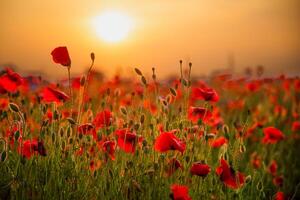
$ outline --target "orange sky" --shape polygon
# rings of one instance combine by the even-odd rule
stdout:
[[[64,45],[68,47],[72,61],[72,71],[74,75],[81,73],[90,62],[89,54],[93,51],[96,55],[96,67],[111,75],[117,71],[127,73],[137,66],[150,74],[151,67],[156,66],[159,76],[178,72],[178,59],[193,61],[193,74],[207,73],[213,70],[227,65],[227,58],[229,54],[234,53],[237,70],[247,66],[265,65],[270,70],[280,72],[299,73],[300,63],[300,0],[240,0],[146,0],[142,1],[136,0],[51,0],[47,1],[29,0],[10,0],[8,1],[0,1],[0,64],[13,63],[17,65],[20,70],[29,70],[42,71],[51,76],[65,75],[66,71],[63,67],[56,66],[51,59],[50,52],[54,47]],[[127,38],[121,42],[113,44],[107,43],[99,38],[96,34],[95,29],[91,24],[92,18],[108,10],[118,10],[132,17],[135,23],[134,29],[130,32]]]

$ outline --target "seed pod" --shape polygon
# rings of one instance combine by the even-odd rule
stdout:
[[[138,75],[142,76],[142,72],[137,68],[134,69],[135,71]]]
[[[9,103],[9,107],[11,110],[11,111],[15,112],[19,112],[20,110],[17,104],[13,103]]]
[[[172,95],[176,97],[177,95],[177,93],[175,89],[171,88],[169,89],[172,94]]]

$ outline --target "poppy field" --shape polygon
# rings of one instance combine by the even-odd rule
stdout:
[[[93,52],[90,56],[90,67],[85,74],[75,77],[71,76],[72,66],[71,58],[66,47],[57,47],[48,55],[53,61],[53,69],[63,67],[66,71],[66,79],[55,83],[48,81],[46,77],[24,76],[7,67],[0,75],[0,199],[168,199],[179,200],[202,199],[274,199],[279,200],[300,198],[300,150],[300,78],[283,76],[271,77],[264,76],[263,68],[258,68],[254,73],[236,77],[230,74],[223,74],[202,78],[193,77],[193,63],[178,62],[178,76],[171,79],[160,79],[159,72],[153,67],[151,76],[146,76],[139,68],[132,68],[136,76],[128,78],[118,75],[110,79],[101,77],[93,68],[97,58]]]

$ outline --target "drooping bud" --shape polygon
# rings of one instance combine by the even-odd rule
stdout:
[[[141,71],[137,68],[134,69],[137,74],[141,76],[143,75]]]
[[[13,103],[9,103],[9,107],[11,110],[11,111],[15,112],[19,112],[20,110],[17,104]]]
[[[95,58],[95,54],[92,52],[90,55],[92,61],[94,62]]]

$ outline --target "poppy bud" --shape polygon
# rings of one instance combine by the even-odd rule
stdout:
[[[170,93],[171,91],[172,95],[176,97],[177,96],[177,92],[174,90],[176,89],[170,88]]]
[[[11,111],[15,112],[19,112],[20,111],[18,105],[13,103],[9,103],[9,107],[11,110]]]
[[[145,77],[143,75],[141,78],[142,83],[146,86],[147,86],[147,82]]]
[[[4,151],[0,154],[1,156],[1,162],[4,162],[7,158],[7,153],[8,152]]]
[[[134,69],[135,71],[138,75],[142,76],[142,72],[137,68]]]
[[[95,58],[95,54],[92,52],[90,55],[92,61],[94,62]]]
[[[65,136],[64,135],[64,131],[62,127],[59,131],[61,137]]]
[[[248,175],[245,180],[245,183],[249,183],[250,182],[252,178],[251,175]]]
[[[183,79],[182,78],[182,82],[184,86],[188,86],[188,84],[187,80]]]
[[[179,60],[179,63],[182,64],[184,62],[181,60]]]
[[[14,137],[16,141],[19,139],[20,133],[18,129],[14,134]]]
[[[84,86],[86,80],[85,76],[82,76],[80,79],[80,86]]]
[[[239,149],[240,153],[244,153],[246,150],[246,148],[244,144],[240,144],[240,145]]]
[[[140,120],[141,124],[143,124],[145,119],[145,116],[143,115],[141,115]]]
[[[125,107],[120,107],[120,110],[122,114],[127,115],[127,111]]]
[[[67,117],[68,122],[72,125],[75,125],[76,123],[74,119],[69,117],[68,119]]]

